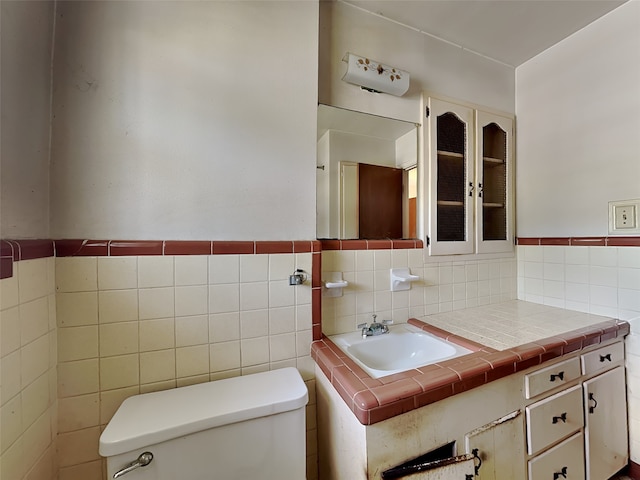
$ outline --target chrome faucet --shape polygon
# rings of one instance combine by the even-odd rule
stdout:
[[[366,338],[370,336],[376,336],[388,333],[389,331],[388,325],[394,322],[391,320],[385,320],[381,323],[376,322],[377,314],[372,314],[373,322],[369,325],[366,323],[360,324],[357,326],[360,330],[361,328],[362,338]]]

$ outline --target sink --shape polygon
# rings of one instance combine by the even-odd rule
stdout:
[[[472,351],[441,338],[428,333],[410,324],[398,324],[389,326],[389,333],[371,337],[363,338],[359,331],[330,336],[329,339],[335,344],[349,357],[365,370],[371,377],[376,378],[416,368],[441,361],[472,353]]]

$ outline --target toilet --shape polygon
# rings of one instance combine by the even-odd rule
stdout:
[[[306,472],[305,419],[305,406],[308,400],[307,388],[297,369],[291,367],[157,392],[133,396],[123,402],[101,435],[98,452],[107,459],[107,479],[120,478],[124,480],[270,480],[304,480]]]

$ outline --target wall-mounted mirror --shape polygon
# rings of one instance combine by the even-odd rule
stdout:
[[[368,114],[320,104],[318,109],[317,162],[317,238],[361,239],[416,238],[418,128],[415,123]]]

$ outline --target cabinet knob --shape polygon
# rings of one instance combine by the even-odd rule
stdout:
[[[474,187],[472,182],[469,182],[469,197],[472,197],[473,195]]]
[[[560,472],[555,472],[553,478],[553,480],[557,480],[560,477],[567,478],[567,471],[568,469],[565,465],[561,470]]]
[[[560,414],[562,415],[552,417],[552,422],[553,424],[557,424],[560,420],[561,421],[564,423],[566,423],[567,417],[567,412]]]
[[[562,371],[557,374],[551,374],[550,377],[550,381],[553,382],[557,379],[562,380],[560,381],[564,380],[564,371]]]

